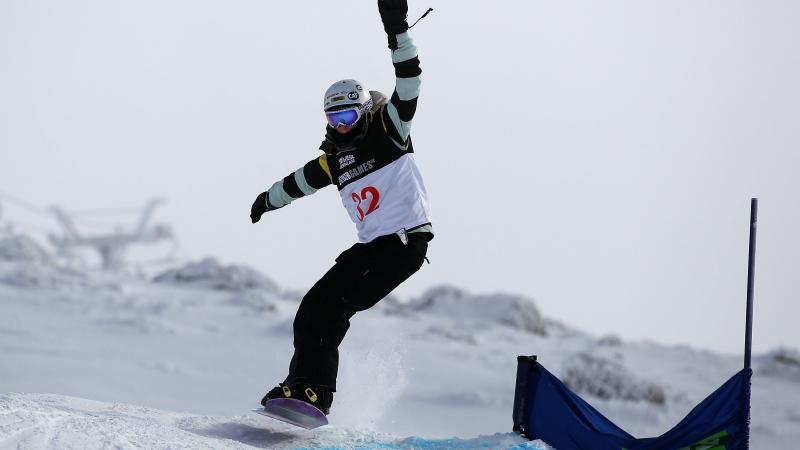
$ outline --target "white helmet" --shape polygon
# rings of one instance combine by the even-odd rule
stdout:
[[[324,111],[333,111],[355,107],[360,110],[361,115],[367,112],[372,108],[372,99],[368,90],[364,89],[363,85],[356,80],[350,79],[346,79],[337,82],[330,86],[325,94],[324,101]]]

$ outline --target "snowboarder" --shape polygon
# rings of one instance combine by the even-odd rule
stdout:
[[[284,207],[293,201],[332,184],[338,188],[343,204],[357,227],[359,242],[338,256],[333,266],[304,296],[294,319],[294,352],[286,379],[263,397],[262,406],[269,400],[288,397],[308,402],[328,415],[335,392],[339,358],[338,349],[356,312],[368,310],[421,268],[426,256],[428,243],[433,237],[427,192],[414,159],[410,128],[417,104],[421,81],[417,50],[408,34],[407,0],[378,0],[378,9],[387,35],[396,77],[396,87],[390,99],[379,92],[367,90],[361,82],[350,79],[335,82],[324,95],[324,110],[327,118],[326,135],[320,147],[324,153],[273,185],[257,197],[251,209],[251,221],[256,224],[264,213]]]

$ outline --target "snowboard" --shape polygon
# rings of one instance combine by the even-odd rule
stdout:
[[[314,429],[328,424],[328,420],[322,411],[310,404],[302,401],[290,398],[276,398],[278,399],[269,400],[264,407],[253,409],[252,411],[265,416],[297,426],[307,429]]]

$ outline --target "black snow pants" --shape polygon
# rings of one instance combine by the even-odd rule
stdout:
[[[338,256],[335,264],[307,293],[302,300],[294,321],[294,352],[285,383],[291,384],[299,383],[326,386],[335,392],[339,358],[338,348],[350,326],[350,319],[357,312],[371,308],[419,269],[425,259],[428,243],[432,235],[428,233],[408,233],[408,244],[403,244],[399,236],[393,234],[380,237],[366,244],[358,243]]]

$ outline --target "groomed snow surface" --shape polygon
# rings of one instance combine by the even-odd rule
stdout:
[[[540,442],[529,442],[511,433],[467,439],[452,439],[432,440],[415,437],[399,438],[373,431],[359,431],[336,427],[325,427],[314,431],[301,430],[278,422],[261,420],[258,416],[237,416],[228,418],[169,412],[133,405],[105,403],[63,396],[44,394],[10,394],[0,398],[0,444],[4,448],[32,449],[37,448],[55,449],[78,448],[149,449],[175,448],[198,449],[295,449],[300,448],[335,449],[481,449],[492,448],[545,450],[550,448]]]
[[[691,408],[741,368],[741,357],[647,342],[626,342],[614,336],[593,337],[545,316],[530,298],[505,294],[475,295],[453,287],[436,287],[415,299],[387,298],[374,309],[357,315],[341,349],[339,384],[328,426],[314,431],[301,430],[249,412],[265,392],[284,377],[291,352],[292,320],[302,293],[288,292],[257,270],[207,259],[168,271],[152,279],[60,267],[28,242],[11,242],[0,237],[0,449],[144,448],[503,449],[547,449],[543,442],[528,442],[510,432],[516,362],[518,354],[537,354],[542,363],[628,432],[641,437],[661,434],[679,421]],[[751,449],[793,449],[800,440],[800,354],[786,347],[755,358]],[[740,339],[740,324],[732,324],[731,338]]]

